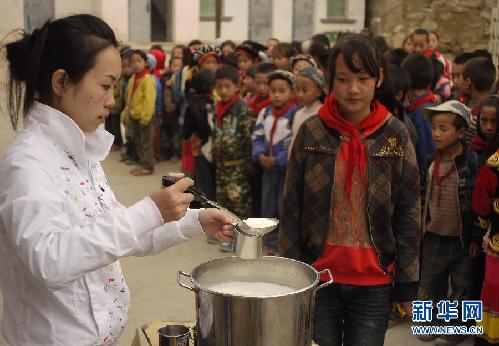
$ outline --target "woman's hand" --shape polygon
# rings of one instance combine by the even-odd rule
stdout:
[[[189,178],[182,178],[173,185],[154,192],[148,196],[154,201],[162,216],[165,223],[180,220],[186,213],[190,203],[194,200],[194,196],[189,193],[185,193],[185,190],[195,183]]]
[[[229,215],[222,211],[214,208],[210,208],[208,209],[200,210],[198,215],[198,219],[204,231],[207,236],[212,236],[222,241],[229,241],[233,240],[234,236],[234,227],[232,224],[233,220]]]

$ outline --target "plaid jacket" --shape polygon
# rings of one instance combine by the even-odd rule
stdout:
[[[395,297],[401,301],[410,301],[416,297],[416,284],[419,279],[419,264],[421,229],[420,224],[421,217],[419,173],[414,149],[407,130],[401,122],[390,115],[386,122],[374,133],[366,139],[366,147],[368,154],[368,209],[369,231],[382,270],[386,272],[388,264],[395,260]],[[288,165],[279,234],[279,252],[282,256],[298,260],[311,264],[321,256],[328,236],[331,208],[335,163],[342,140],[340,133],[325,126],[317,116],[313,116],[302,125],[296,136]]]

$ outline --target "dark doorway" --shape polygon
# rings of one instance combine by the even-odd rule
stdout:
[[[151,0],[151,41],[160,41],[158,42],[171,41],[172,39],[172,29],[171,25],[172,21],[172,0]]]

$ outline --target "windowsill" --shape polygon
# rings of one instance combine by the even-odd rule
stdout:
[[[214,16],[200,16],[200,21],[205,22],[209,22],[213,21],[213,23],[216,19],[216,17]],[[226,16],[222,16],[221,18],[221,22],[228,22],[232,21],[233,17]]]
[[[354,19],[343,17],[325,17],[327,18],[322,18],[320,19],[321,23],[328,24],[352,24],[356,23],[356,19]]]

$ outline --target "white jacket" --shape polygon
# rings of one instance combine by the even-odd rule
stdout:
[[[182,220],[164,225],[162,216],[154,203],[148,196],[127,209],[118,202],[108,184],[100,163],[107,155],[113,141],[112,136],[101,128],[92,133],[83,133],[71,119],[59,111],[40,103],[36,103],[27,118],[25,129],[18,133],[0,164],[0,279],[4,302],[4,314],[2,322],[2,333],[10,345],[102,345],[115,344],[126,324],[130,296],[117,258],[127,256],[150,255],[203,232],[196,216],[198,211],[190,210]]]

